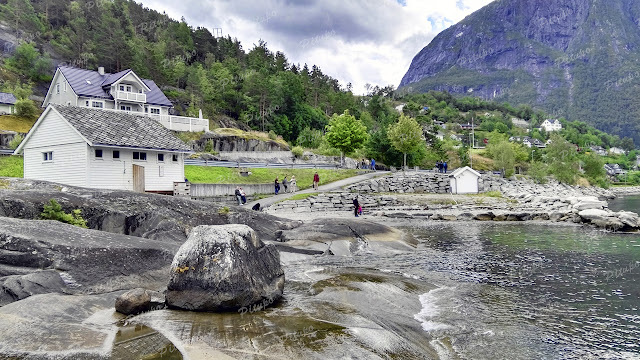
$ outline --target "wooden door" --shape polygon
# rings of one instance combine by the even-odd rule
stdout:
[[[142,166],[137,165],[133,165],[133,191],[138,192],[145,192],[145,174],[144,167]]]

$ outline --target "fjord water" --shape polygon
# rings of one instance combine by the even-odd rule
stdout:
[[[410,231],[420,240],[419,259],[409,255],[394,258],[396,271],[399,264],[411,265],[410,273],[441,286],[421,296],[423,311],[415,316],[435,340],[432,345],[440,343],[445,359],[450,351],[465,358],[480,359],[582,359],[587,358],[640,359],[640,236],[631,234],[614,234],[587,228],[568,226],[456,223],[413,227]]]
[[[277,358],[298,359],[371,358],[440,359],[640,359],[640,235],[610,233],[586,227],[538,223],[424,222],[398,219],[396,225],[415,237],[416,250],[381,249],[372,242],[356,244],[353,257],[333,256],[306,257],[285,263],[287,282],[283,301],[263,311],[222,314],[193,313],[168,310],[155,311],[141,316],[138,321],[159,332],[156,358],[179,358],[188,348],[241,358],[264,359],[275,353]],[[122,339],[114,352],[121,354],[134,348],[127,346],[126,329],[122,329]]]

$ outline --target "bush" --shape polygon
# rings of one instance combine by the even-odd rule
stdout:
[[[304,149],[303,148],[299,146],[294,146],[296,147],[293,147],[291,151],[292,151],[293,155],[297,158],[301,158],[302,157],[304,153]]]
[[[272,130],[270,130],[268,134],[268,138],[272,140],[276,140],[278,139],[278,135]]]
[[[21,116],[19,117],[34,118],[36,115],[37,109],[33,102],[33,101],[26,99],[21,99],[16,101],[15,105],[16,115]]]
[[[44,209],[40,216],[43,220],[54,220],[84,228],[87,228],[86,220],[83,219],[81,215],[81,210],[79,209],[72,210],[70,214],[65,213],[62,209],[59,203],[54,199],[50,199],[48,205],[44,205]]]
[[[212,139],[208,139],[205,145],[205,152],[210,153],[214,152],[213,151],[213,141]]]
[[[21,135],[19,134],[15,136],[14,137],[11,141],[10,141],[8,145],[10,149],[14,149],[15,150],[20,144],[23,140],[25,138]]]
[[[538,184],[543,184],[547,183],[548,169],[547,165],[541,162],[534,162],[530,167],[528,171],[528,175]]]

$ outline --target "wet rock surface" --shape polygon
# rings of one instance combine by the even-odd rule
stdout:
[[[179,249],[171,265],[171,273],[167,293],[167,305],[174,308],[197,311],[233,311],[259,303],[273,304],[279,300],[282,295],[284,286],[284,272],[281,267],[279,254],[274,246],[264,244],[247,225],[226,225],[224,226],[201,226],[194,228],[188,239]]]
[[[2,302],[6,304],[10,297],[14,301],[22,299],[30,295],[53,292],[104,292],[166,281],[168,276],[166,272],[178,247],[178,244],[169,243],[86,229],[54,221],[25,220],[0,217],[0,263],[4,265],[6,273],[15,272],[0,279],[2,286]]]

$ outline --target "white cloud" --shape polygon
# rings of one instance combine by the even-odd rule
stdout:
[[[238,38],[247,51],[262,38],[272,51],[282,50],[293,63],[317,64],[325,73],[339,79],[344,86],[348,81],[352,83],[356,92],[363,93],[365,83],[382,86],[391,85],[397,86],[408,68],[413,57],[441,31],[458,22],[474,11],[491,2],[493,0],[406,0],[398,2],[393,0],[232,0],[184,0],[179,2],[171,0],[146,0],[144,5],[179,19],[183,16],[192,27],[201,26],[211,29],[222,28],[223,34]]]

